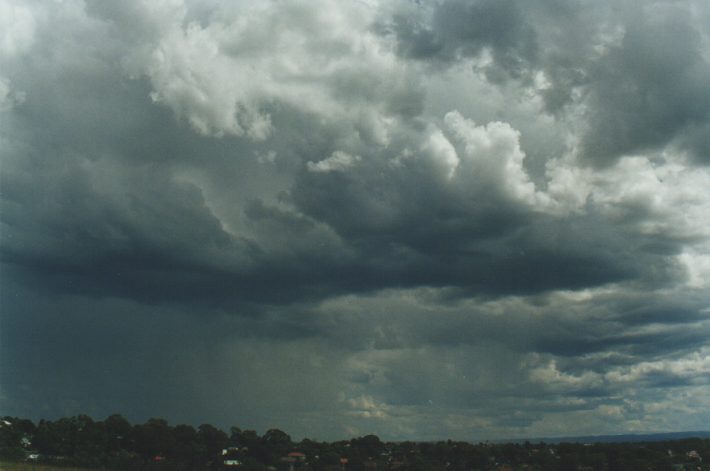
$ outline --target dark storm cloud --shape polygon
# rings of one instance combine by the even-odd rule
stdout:
[[[296,206],[314,219],[325,222],[356,250],[365,269],[381,280],[382,286],[450,286],[481,294],[526,293],[565,288],[570,289],[647,276],[649,266],[655,267],[661,283],[676,277],[678,270],[670,255],[677,254],[681,247],[680,240],[664,239],[667,253],[651,249],[657,245],[654,235],[639,237],[630,244],[625,230],[602,225],[595,215],[558,217],[532,212],[526,204],[516,201],[498,187],[479,186],[462,176],[460,182],[445,182],[420,158],[393,167],[391,157],[378,155],[358,163],[346,171],[325,173],[302,172],[290,194]]]
[[[235,239],[223,231],[218,220],[210,213],[199,190],[190,184],[175,182],[156,170],[141,166],[131,169],[120,169],[110,164],[88,162],[62,156],[51,156],[49,160],[32,170],[39,162],[31,157],[21,164],[23,168],[3,173],[4,204],[3,219],[7,225],[3,247],[4,260],[36,272],[37,279],[30,277],[32,284],[42,280],[55,289],[98,295],[113,294],[135,299],[164,300],[170,296],[182,296],[184,284],[196,284],[195,293],[200,293],[200,282],[208,285],[222,266],[247,264],[255,249],[246,242]]]
[[[5,259],[37,270],[32,282],[45,284],[53,289],[154,301],[194,302],[227,306],[252,301],[281,303],[353,291],[368,291],[394,286],[454,286],[469,292],[497,295],[589,286],[638,277],[648,265],[667,265],[664,256],[626,250],[623,233],[607,230],[589,231],[595,221],[535,214],[496,188],[450,188],[433,171],[425,157],[393,166],[394,151],[369,157],[346,172],[313,173],[301,167],[293,187],[281,199],[294,204],[296,211],[279,208],[257,199],[236,209],[254,233],[253,237],[236,236],[225,229],[196,185],[176,179],[174,168],[165,159],[188,169],[207,160],[218,172],[230,172],[225,159],[235,152],[246,169],[257,164],[247,150],[215,144],[197,136],[181,136],[180,123],[158,113],[144,125],[156,135],[120,128],[121,115],[111,112],[105,125],[126,137],[129,144],[110,145],[112,154],[102,154],[103,137],[92,132],[95,121],[80,120],[62,123],[57,135],[43,136],[36,150],[19,147],[12,167],[3,172],[8,242],[2,246]],[[346,131],[333,126],[319,127],[310,119],[301,119],[302,134],[323,136],[300,144],[296,138],[280,137],[290,142],[292,158],[306,163],[332,151]],[[143,88],[141,81],[125,82],[121,92],[107,95],[111,100],[134,99]],[[19,113],[18,126],[40,114],[29,106]],[[294,122],[287,115],[273,119],[276,125]],[[400,146],[409,145],[412,135],[402,134]],[[58,115],[62,108],[50,101],[49,110]],[[95,141],[75,140],[76,135],[94,136]],[[137,150],[132,138],[146,143]],[[81,107],[75,112],[84,116],[87,111]]]
[[[689,352],[707,344],[708,314],[696,308],[691,310],[686,299],[653,299],[637,294],[617,295],[607,298],[596,298],[592,301],[563,302],[555,296],[548,296],[531,303],[500,303],[489,301],[492,305],[462,302],[446,307],[437,302],[426,307],[430,301],[418,297],[421,306],[413,310],[380,308],[389,314],[383,318],[381,313],[372,314],[369,318],[343,316],[342,338],[340,342],[346,343],[347,332],[362,331],[357,337],[376,338],[374,348],[385,350],[403,348],[408,345],[429,345],[443,348],[463,346],[477,347],[488,342],[500,342],[522,353],[532,351],[575,361],[584,355],[613,352],[627,362],[663,358],[670,353]],[[592,365],[588,359],[580,362],[586,368],[608,366],[609,358],[600,357],[600,363]],[[666,305],[664,315],[653,311],[657,305]],[[639,315],[647,316],[645,322],[638,320]],[[440,322],[432,324],[432,316]]]

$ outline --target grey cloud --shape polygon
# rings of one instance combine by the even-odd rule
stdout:
[[[703,35],[687,6],[673,5],[649,5],[625,25],[625,33],[619,45],[611,48],[608,54],[592,73],[589,129],[582,141],[583,150],[590,158],[600,158],[607,161],[613,157],[674,143],[694,153],[703,160],[708,151],[684,136],[696,128],[707,124],[709,104],[705,91],[709,85],[710,67],[702,52]]]
[[[493,81],[505,80],[507,75],[517,79],[529,66],[529,62],[535,62],[538,46],[535,31],[527,22],[524,10],[517,1],[492,1],[466,2],[448,1],[434,6],[429,18],[427,14],[429,9],[422,7],[410,7],[393,17],[391,28],[397,39],[400,54],[420,60],[432,59],[451,62],[460,58],[480,55],[484,49],[490,50],[496,67],[486,69],[486,76]],[[382,24],[382,32],[388,32],[389,28]]]
[[[623,392],[628,386],[604,376],[610,371],[632,369],[642,362],[661,362],[669,358],[680,360],[707,346],[707,318],[701,313],[695,313],[700,321],[691,327],[681,323],[676,326],[652,323],[639,332],[636,326],[626,327],[614,320],[624,302],[624,294],[618,293],[604,302],[598,298],[585,302],[572,302],[561,299],[550,299],[547,303],[511,302],[469,302],[447,307],[426,302],[424,297],[392,304],[396,296],[388,297],[377,303],[365,304],[359,316],[339,315],[343,337],[337,344],[345,344],[352,333],[374,339],[374,343],[353,345],[377,365],[363,371],[358,382],[365,383],[386,396],[389,404],[404,400],[408,404],[426,405],[429,400],[446,404],[465,403],[470,405],[502,396],[536,398],[542,400],[553,390],[565,391],[573,397],[602,399]],[[558,370],[569,376],[558,378],[561,384],[528,384],[527,372],[545,364],[547,360],[555,359]],[[681,386],[687,383],[686,377],[659,372],[667,381],[666,386]],[[383,345],[377,341],[384,332],[396,337],[396,342]],[[427,378],[427,387],[417,386],[418,378]],[[524,368],[518,362],[533,351],[535,356],[523,362]],[[654,303],[639,297],[635,301],[637,305]],[[684,300],[680,296],[675,302],[682,306]],[[329,309],[338,310],[337,303]],[[648,385],[654,381],[651,374]]]
[[[582,2],[574,6],[565,2],[549,1],[523,2],[462,2],[450,0],[425,8],[406,7],[394,15],[390,27],[381,27],[384,34],[393,34],[403,57],[450,64],[461,58],[472,58],[479,62],[485,51],[490,52],[491,60],[475,66],[493,83],[512,78],[525,88],[535,88],[544,101],[546,110],[565,120],[568,110],[582,109],[584,114],[580,147],[583,157],[596,165],[608,165],[623,155],[674,146],[689,152],[700,162],[705,162],[708,151],[704,131],[708,124],[708,101],[706,93],[710,71],[705,50],[708,32],[701,19],[706,6],[692,2],[669,3],[649,1],[632,7],[606,2]],[[534,84],[535,74],[543,74],[546,84],[539,88]]]

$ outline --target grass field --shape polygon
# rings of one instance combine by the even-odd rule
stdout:
[[[63,467],[47,465],[43,464],[25,463],[0,462],[0,471],[93,471],[87,468],[69,467]]]

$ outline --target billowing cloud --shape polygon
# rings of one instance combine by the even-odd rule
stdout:
[[[579,124],[579,153],[590,163],[605,165],[624,155],[672,147],[690,153],[694,158],[705,160],[708,154],[706,134],[709,119],[707,90],[710,73],[710,62],[707,55],[707,6],[701,2],[644,2],[641,6],[614,2],[582,2],[574,6],[555,1],[505,2],[448,0],[443,2],[414,6],[407,3],[388,21],[381,21],[381,34],[396,37],[398,54],[426,63],[448,66],[464,61],[494,84],[512,81],[536,94],[543,100],[546,110],[560,118],[582,114]]]
[[[2,356],[0,403],[6,412],[36,418],[86,412],[99,416],[119,411],[135,421],[161,415],[173,421],[284,429],[295,436],[334,438],[374,432],[391,439],[484,438],[697,429],[707,424],[710,252],[708,142],[710,65],[710,11],[702,1],[595,2],[451,0],[436,2],[287,1],[232,5],[200,0],[44,3],[0,1],[0,180]]]
[[[307,167],[309,171],[319,173],[324,173],[344,170],[354,165],[357,161],[361,160],[361,157],[351,155],[341,151],[335,151],[331,156],[318,162],[307,162]]]

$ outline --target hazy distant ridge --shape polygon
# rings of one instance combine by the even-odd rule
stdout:
[[[666,432],[641,434],[603,435],[581,436],[557,437],[535,438],[526,440],[535,443],[539,442],[550,443],[560,443],[564,442],[583,443],[607,443],[640,442],[665,441],[693,438],[710,438],[710,431],[687,431],[683,432]],[[525,438],[520,440],[505,440],[505,442],[525,442]]]

